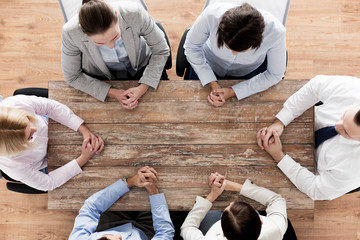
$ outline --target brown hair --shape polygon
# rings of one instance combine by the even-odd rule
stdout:
[[[231,205],[229,209],[224,211],[221,218],[221,224],[224,235],[228,240],[256,240],[260,234],[261,228],[261,221],[259,216],[255,209],[248,204],[243,202],[236,202]]]
[[[24,110],[8,107],[0,107],[0,155],[5,156],[13,155],[24,150],[33,145],[33,144],[25,139],[25,130],[29,121],[36,125],[36,118],[32,115]]]
[[[239,52],[246,50],[250,48],[254,49],[258,49],[262,42],[263,36],[262,36],[265,26],[264,19],[260,12],[247,3],[243,3],[241,6],[235,7],[230,9],[223,15],[218,27],[217,34],[217,43],[219,48],[223,47],[225,43],[231,50]]]
[[[112,25],[112,24],[116,23],[118,19],[114,11],[108,4],[101,0],[83,0],[82,4],[83,4],[79,12],[79,23],[83,32],[88,35],[102,34],[108,30]]]
[[[357,126],[360,126],[360,110],[358,110],[354,117],[354,121]]]

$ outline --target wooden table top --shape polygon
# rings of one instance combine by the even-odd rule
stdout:
[[[140,167],[148,165],[155,168],[159,174],[158,189],[165,194],[170,210],[191,210],[197,195],[206,196],[210,191],[207,182],[209,174],[216,171],[226,176],[229,180],[241,183],[248,178],[258,185],[268,188],[282,195],[287,201],[287,209],[314,209],[314,201],[299,191],[281,171],[269,155],[256,145],[256,135],[258,130],[272,123],[285,100],[307,82],[307,80],[284,80],[266,91],[239,101],[232,99],[221,107],[213,107],[206,99],[209,92],[209,87],[202,87],[199,81],[170,80],[161,82],[157,91],[149,90],[141,99],[137,108],[132,110],[121,108],[120,104],[112,99],[105,103],[99,101],[86,94],[67,85],[63,82],[49,82],[49,97],[67,105],[79,116],[85,120],[86,124],[91,131],[101,135],[105,142],[105,147],[102,153],[93,157],[83,168],[83,172],[66,183],[48,194],[48,209],[80,209],[86,199],[92,194],[106,187],[120,178],[133,176]],[[283,149],[309,170],[314,172],[313,141],[313,109],[310,109],[286,127],[282,136]],[[54,121],[50,121],[49,130],[48,164],[50,170],[63,165],[80,154],[82,135]],[[145,189],[134,187],[110,208],[113,210],[150,210],[148,195]],[[213,209],[221,210],[232,201],[244,201],[259,209],[264,209],[262,205],[233,192],[225,192],[214,202]],[[127,88],[137,86],[137,81],[110,81],[115,88]],[[220,84],[225,87],[233,85],[239,81],[224,81]]]

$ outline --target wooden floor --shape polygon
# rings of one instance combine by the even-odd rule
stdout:
[[[287,46],[289,57],[286,79],[310,78],[318,74],[347,75],[360,76],[360,0],[292,0],[287,23]],[[11,95],[14,89],[33,86],[47,87],[47,81],[62,80],[60,60],[60,39],[63,20],[57,1],[53,0],[0,0],[0,94],[6,97]],[[76,212],[58,211],[47,211],[47,195],[29,196],[8,192],[5,187],[4,181],[0,181],[0,239],[67,239],[72,227]],[[317,201],[315,210],[299,211],[289,211],[289,216],[296,230],[299,239],[343,239],[347,240],[360,239],[360,193],[355,193],[328,202]],[[185,28],[191,25],[201,11],[205,0],[146,0],[151,16],[161,21],[169,37],[175,66],[175,57],[179,41]],[[170,79],[179,79],[175,74],[175,67],[169,73]]]

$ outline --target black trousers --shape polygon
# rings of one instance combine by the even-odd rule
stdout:
[[[152,216],[151,212],[147,211],[107,211],[101,214],[99,222],[97,227],[96,232],[101,232],[130,222],[136,227],[142,230],[147,236],[150,240],[155,234],[153,227],[153,223]]]

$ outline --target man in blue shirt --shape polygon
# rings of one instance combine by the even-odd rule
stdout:
[[[126,179],[121,179],[104,189],[94,194],[86,200],[78,215],[75,220],[74,227],[69,237],[69,240],[89,239],[116,240],[135,239],[148,240],[149,238],[142,229],[134,226],[131,222],[124,224],[102,231],[96,232],[99,223],[100,215],[104,212],[123,195],[129,191],[131,187],[135,186],[140,187],[145,187],[149,194],[153,223],[153,227],[155,234],[151,239],[164,239],[168,240],[173,239],[174,233],[174,228],[169,213],[165,197],[163,193],[160,194],[155,183],[158,176],[156,171],[152,168],[146,166],[140,169],[133,177]],[[116,221],[120,219],[113,219]]]

